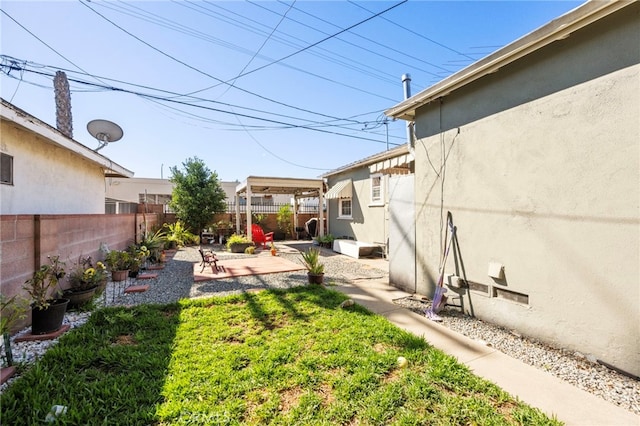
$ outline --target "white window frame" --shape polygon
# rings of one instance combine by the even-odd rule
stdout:
[[[338,219],[352,219],[353,207],[353,203],[352,198],[339,198],[338,201]],[[350,204],[350,210],[348,214],[343,213],[343,202],[347,200]]]
[[[384,198],[384,175],[379,173],[370,175],[370,206],[384,206],[385,201]],[[374,181],[379,178],[379,186],[374,186]],[[379,195],[377,198],[374,196],[376,189],[379,191]]]

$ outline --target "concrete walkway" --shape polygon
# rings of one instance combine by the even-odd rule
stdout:
[[[370,280],[354,280],[349,284],[331,287],[347,295],[356,302],[374,312],[383,316],[399,327],[424,338],[435,347],[457,358],[459,362],[466,364],[475,374],[494,383],[513,396],[531,406],[538,408],[568,425],[625,425],[640,426],[640,417],[624,409],[607,402],[554,376],[506,355],[498,350],[479,343],[409,310],[393,304],[394,299],[410,296],[410,294],[390,286],[386,280]]]

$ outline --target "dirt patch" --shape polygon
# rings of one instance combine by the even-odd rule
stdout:
[[[300,398],[305,392],[303,388],[298,386],[296,387],[287,389],[280,393],[281,403],[280,401],[279,410],[284,413],[288,412],[291,408],[297,406]]]
[[[125,334],[127,335],[121,335],[116,337],[115,342],[114,340],[113,345],[137,345],[138,343],[134,336],[129,334]]]

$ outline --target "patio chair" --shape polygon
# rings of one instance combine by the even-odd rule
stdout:
[[[252,241],[257,244],[262,244],[262,248],[266,248],[268,243],[273,243],[273,237],[274,233],[272,232],[264,233],[263,229],[257,224],[252,224],[251,228],[252,236]]]
[[[204,251],[201,247],[197,250],[200,252],[202,260],[200,264],[202,266],[201,273],[203,272],[206,266],[210,266],[212,270],[212,273],[216,273],[220,271],[224,271],[224,267],[217,265],[218,259],[215,253],[211,251]]]

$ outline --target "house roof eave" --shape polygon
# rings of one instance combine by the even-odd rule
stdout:
[[[114,162],[108,158],[90,149],[84,145],[64,135],[60,132],[42,121],[2,99],[0,113],[0,118],[4,121],[10,122],[20,127],[41,137],[46,141],[52,144],[68,150],[80,157],[100,166],[103,170],[105,177],[119,177],[128,178],[133,177],[134,172],[127,169]]]
[[[610,0],[606,1],[589,1],[559,17],[491,54],[391,108],[383,112],[389,117],[411,121],[415,119],[416,110],[420,107],[448,95],[452,92],[473,82],[485,76],[496,72],[501,68],[526,56],[554,42],[568,37],[574,32],[633,3],[632,1],[623,1]]]
[[[323,179],[294,178],[272,177],[249,176],[246,180],[240,183],[236,187],[236,193],[237,195],[249,192],[252,194],[290,194],[299,198],[308,197],[317,197],[324,188],[324,183]]]
[[[330,171],[322,175],[323,178],[327,178],[356,168],[367,167],[373,164],[393,158],[409,154],[411,153],[407,144],[403,144],[392,149],[378,153]]]

